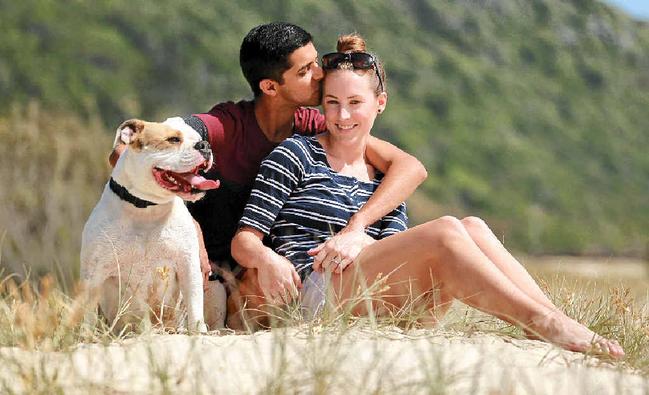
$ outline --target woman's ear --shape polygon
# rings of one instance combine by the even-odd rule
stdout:
[[[264,79],[259,82],[259,87],[263,94],[265,94],[269,96],[275,96],[277,93],[277,88],[276,90],[277,83],[276,81],[269,79]]]
[[[378,106],[378,113],[382,113],[384,111],[387,104],[388,97],[386,92],[383,92],[379,94],[377,98]]]

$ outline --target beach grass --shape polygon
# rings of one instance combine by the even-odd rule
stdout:
[[[214,353],[224,352],[224,342],[245,343],[228,351],[244,362],[245,368],[240,377],[242,388],[255,388],[251,392],[274,394],[299,393],[455,393],[458,383],[464,383],[463,389],[481,393],[482,378],[476,369],[474,378],[469,372],[453,368],[453,356],[440,339],[464,342],[487,338],[505,342],[527,342],[519,329],[456,302],[434,328],[421,324],[421,312],[411,305],[391,316],[358,318],[344,310],[330,311],[313,321],[305,322],[298,308],[285,310],[275,316],[274,324],[278,329],[238,333],[227,330],[212,332],[205,337],[166,332],[152,325],[141,326],[137,332],[114,333],[110,324],[100,320],[87,320],[88,314],[95,314],[82,287],[64,290],[52,275],[19,280],[17,276],[4,274],[0,286],[0,388],[3,393],[76,393],[82,390],[92,393],[113,393],[125,379],[120,371],[129,360],[127,356],[115,359],[114,366],[103,360],[101,378],[88,379],[92,374],[69,373],[66,363],[78,359],[78,351],[90,348],[98,354],[115,352],[114,347],[139,347],[144,351],[133,354],[133,365],[142,366],[138,377],[147,377],[146,393],[212,393],[216,390],[201,379],[214,375],[203,356],[212,340]],[[649,320],[647,301],[634,296],[644,291],[620,284],[611,286],[611,280],[601,282],[555,273],[535,274],[553,301],[571,316],[601,335],[617,339],[626,351],[626,358],[620,362],[587,355],[579,356],[568,365],[604,366],[608,369],[649,378]],[[393,343],[406,344],[419,372],[405,384],[393,375],[404,355],[391,349]],[[184,355],[182,367],[170,357],[161,357],[159,343],[182,336],[184,345],[177,351]],[[508,383],[511,389],[535,378],[521,376]],[[349,371],[349,364],[359,359],[366,362]],[[246,370],[266,372],[251,378]]]

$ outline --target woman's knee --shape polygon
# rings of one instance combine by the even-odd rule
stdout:
[[[478,217],[474,216],[470,216],[462,219],[461,224],[469,231],[488,231],[489,227],[484,220]]]
[[[447,230],[459,232],[462,232],[463,228],[462,222],[457,218],[453,216],[447,215],[434,220],[429,222],[429,224],[434,224]]]
[[[463,242],[467,240],[468,234],[461,221],[453,216],[444,216],[429,222],[423,225],[428,240],[433,242],[434,247],[447,249],[455,246],[459,243]]]

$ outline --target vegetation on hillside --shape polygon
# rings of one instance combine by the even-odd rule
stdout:
[[[238,46],[250,27],[273,20],[288,20],[312,31],[321,54],[333,50],[336,35],[358,30],[387,65],[390,94],[389,110],[378,121],[374,132],[420,157],[430,174],[411,206],[414,223],[447,214],[483,216],[510,247],[534,253],[646,254],[649,221],[649,154],[649,27],[595,0],[511,0],[436,2],[428,0],[390,1],[254,1],[160,0],[87,2],[71,0],[0,0],[0,134],[3,138],[0,166],[1,201],[0,234],[6,232],[3,261],[27,265],[39,249],[19,246],[34,233],[49,232],[73,252],[82,225],[106,178],[105,160],[113,128],[126,118],[162,119],[172,115],[205,111],[218,101],[251,97],[238,67]],[[41,102],[39,115],[27,110],[28,102]],[[49,214],[63,215],[55,225],[43,221]],[[76,166],[65,167],[64,159],[69,149]],[[49,241],[41,249],[55,252]],[[74,254],[56,258],[68,262]],[[17,169],[33,169],[17,176]]]
[[[0,274],[31,272],[33,278],[38,278],[47,273],[55,273],[58,278],[68,282],[78,276],[78,267],[82,228],[90,212],[98,200],[109,173],[106,150],[111,145],[112,139],[96,118],[81,122],[77,117],[55,112],[45,112],[35,103],[26,108],[17,109],[0,121],[0,199]]]

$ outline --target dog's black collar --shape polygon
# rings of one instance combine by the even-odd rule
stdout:
[[[156,203],[141,199],[129,193],[127,189],[123,186],[119,184],[111,177],[109,182],[109,186],[112,191],[123,200],[132,204],[138,208],[145,208],[152,205],[157,205]]]

